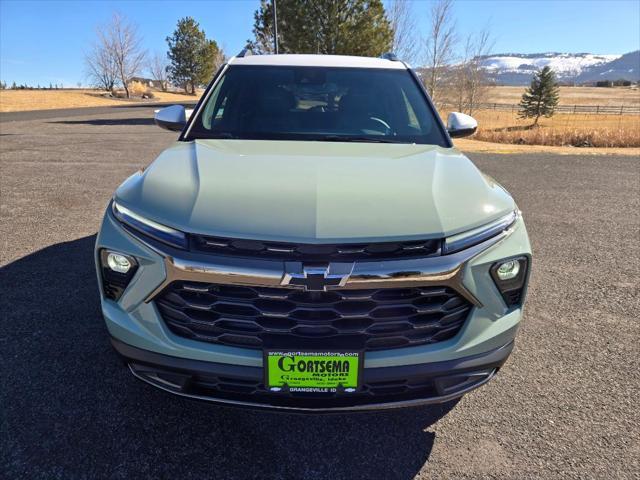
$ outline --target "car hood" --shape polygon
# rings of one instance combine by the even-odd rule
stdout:
[[[115,199],[124,206],[150,219],[183,231],[226,237],[312,243],[409,240],[443,237],[480,226],[512,211],[516,207],[511,197],[500,185],[480,172],[469,159],[456,150],[424,145],[365,143],[233,140],[198,140],[191,142],[177,142],[165,151],[146,169],[131,176],[116,190]]]

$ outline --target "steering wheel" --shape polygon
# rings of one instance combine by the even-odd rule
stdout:
[[[385,135],[394,134],[396,134],[395,133],[389,124],[383,120],[377,117],[370,117],[367,119],[373,122],[371,123],[375,123],[378,128],[382,125],[384,129],[383,131]]]

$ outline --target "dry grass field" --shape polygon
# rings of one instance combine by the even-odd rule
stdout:
[[[640,115],[612,115],[577,113],[558,113],[550,118],[541,118],[538,127],[532,127],[532,119],[519,119],[517,106],[512,111],[498,110],[480,110],[472,113],[479,123],[478,131],[473,138],[480,141],[516,145],[534,145],[568,147],[640,148]],[[560,105],[640,106],[640,89],[627,87],[604,88],[590,87],[560,87]],[[525,88],[503,86],[491,88],[484,103],[496,103],[517,105]],[[449,108],[442,112],[444,119],[449,112]]]
[[[636,115],[557,114],[550,118],[541,118],[538,127],[532,127],[532,119],[523,120],[518,118],[517,112],[486,110],[482,110],[474,113],[474,117],[478,120],[479,127],[474,139],[488,142],[529,145],[546,145],[584,147],[640,147],[640,116]]]
[[[598,105],[603,106],[640,105],[640,89],[628,87],[602,88],[594,87],[560,87],[560,105]],[[486,103],[518,104],[526,87],[520,86],[498,86],[490,89],[487,96]]]
[[[463,152],[467,153],[471,152],[508,155],[513,154],[543,154],[566,155],[603,155],[628,156],[640,158],[640,147],[617,147],[613,148],[585,147],[534,145],[496,143],[485,141],[480,141],[476,140],[472,138],[466,138],[454,139],[454,144],[456,148]]]
[[[106,97],[98,90],[62,89],[64,90],[0,90],[0,112],[6,112],[71,108],[108,106],[128,104],[132,101],[141,102],[173,102],[196,101],[199,97],[200,91],[194,96],[170,92],[153,92],[155,98],[148,100],[129,100]]]

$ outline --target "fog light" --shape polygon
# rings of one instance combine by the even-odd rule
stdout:
[[[109,252],[107,256],[107,263],[110,269],[116,272],[124,274],[128,273],[132,266],[132,262],[126,256],[113,252]]]
[[[126,289],[133,278],[138,268],[138,263],[134,257],[106,249],[100,249],[100,259],[102,283],[103,291],[106,298],[113,300],[118,301]]]
[[[498,278],[503,281],[509,280],[517,277],[520,271],[520,260],[510,260],[500,264],[496,272]]]
[[[523,294],[526,281],[529,261],[527,257],[522,256],[515,258],[507,259],[494,263],[489,271],[507,306],[510,307],[521,304],[523,300]]]

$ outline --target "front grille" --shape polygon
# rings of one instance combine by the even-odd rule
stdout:
[[[289,288],[269,288],[176,281],[163,290],[155,300],[163,319],[171,331],[180,336],[201,341],[254,349],[271,348],[338,348],[368,351],[435,343],[452,338],[460,330],[470,311],[472,305],[455,291],[446,287],[425,287],[357,290],[307,291]]]
[[[366,243],[358,244],[315,244],[285,243],[254,240],[235,239],[197,235],[191,235],[191,246],[192,250],[222,255],[245,256],[289,260],[301,260],[318,262],[371,260],[416,257],[427,257],[441,254],[441,240],[437,239],[397,242]]]

